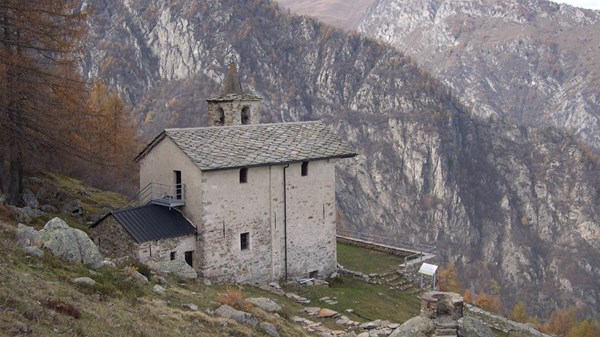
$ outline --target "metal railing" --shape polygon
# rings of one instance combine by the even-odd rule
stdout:
[[[411,251],[415,253],[434,253],[437,247],[416,242],[400,239],[393,237],[376,235],[374,234],[356,231],[341,229],[337,228],[336,235],[344,237],[352,238],[361,240],[372,243],[385,245],[407,251]]]
[[[140,190],[130,201],[125,207],[126,208],[136,207],[150,203],[158,204],[169,207],[185,206],[185,184],[171,184],[149,183]]]
[[[434,246],[387,236],[382,236],[363,232],[340,229],[338,227],[336,234],[337,236],[360,240],[371,244],[388,246],[395,249],[408,252],[413,254],[404,257],[404,266],[405,270],[408,270],[409,266],[416,263],[408,263],[413,261],[418,262],[422,262],[436,254],[436,247]]]

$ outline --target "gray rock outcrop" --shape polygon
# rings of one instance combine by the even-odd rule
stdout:
[[[27,226],[21,223],[18,223],[16,231],[16,239],[17,243],[22,247],[26,247],[33,246],[40,247],[42,243],[40,233],[33,228],[34,227]]]
[[[260,323],[259,323],[258,327],[269,335],[269,336],[274,337],[279,337],[279,334],[276,328],[273,324],[266,322],[262,322]]]
[[[431,337],[435,332],[435,327],[434,322],[430,319],[421,316],[417,316],[410,319],[403,324],[395,330],[390,335],[390,337]]]
[[[89,277],[79,277],[72,280],[72,282],[76,284],[80,284],[88,286],[94,286],[98,283],[96,281]]]
[[[31,190],[27,189],[25,189],[22,194],[22,199],[26,206],[31,207],[29,208],[34,209],[39,208],[39,203],[36,196],[35,195]]]
[[[247,298],[246,301],[268,312],[274,312],[281,311],[282,307],[277,303],[269,298],[260,297],[258,298]]]
[[[42,247],[49,250],[56,256],[65,261],[75,263],[81,263],[96,268],[102,265],[103,259],[97,247],[88,236],[86,233],[78,229],[72,228],[62,219],[55,217],[46,223],[44,227],[40,232],[40,238],[42,243]]]
[[[83,216],[85,212],[81,204],[81,200],[75,199],[63,205],[62,210],[65,213],[78,217]]]
[[[237,310],[232,307],[228,305],[222,305],[214,311],[218,316],[234,320],[241,324],[248,325],[253,327],[258,324],[258,320],[251,314],[243,311]]]
[[[44,257],[44,252],[39,248],[35,246],[28,246],[23,248],[24,252],[28,255],[40,258]]]
[[[138,282],[143,284],[147,284],[149,282],[147,277],[136,270],[132,268],[128,267],[124,268],[124,270],[128,277],[125,279],[128,281]]]
[[[459,333],[460,337],[493,337],[495,336],[489,327],[485,325],[482,321],[472,317],[464,317],[459,320]]]

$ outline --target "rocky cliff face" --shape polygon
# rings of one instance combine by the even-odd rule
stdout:
[[[526,125],[542,123],[559,127],[580,135],[589,143],[600,149],[600,95],[598,89],[600,70],[598,58],[600,39],[600,11],[586,10],[542,0],[488,0],[466,1],[438,0],[377,0],[359,24],[359,31],[391,44],[415,57],[419,64],[435,74],[462,95],[475,113],[481,116],[504,116],[511,122]]]
[[[600,65],[597,61],[600,25],[600,11],[587,10],[543,0],[486,0],[464,1],[438,0],[350,0],[343,5],[336,0],[281,0],[282,5],[296,12],[317,17],[325,22],[347,29],[354,30],[388,43],[414,57],[419,64],[456,90],[477,115],[506,118],[507,122],[528,125],[541,123],[558,127],[579,135],[588,143],[600,149],[600,100],[597,88],[600,75]],[[351,16],[346,7],[354,7]]]
[[[514,127],[498,118],[480,119],[443,85],[401,53],[355,34],[348,35],[310,19],[287,14],[269,1],[208,0],[204,1],[107,1],[96,3],[96,10],[90,22],[89,54],[84,68],[91,78],[103,78],[120,89],[134,109],[148,137],[163,127],[204,125],[206,118],[205,98],[218,92],[226,69],[226,57],[239,58],[243,85],[247,91],[264,96],[263,121],[282,121],[324,119],[343,137],[353,143],[360,154],[356,159],[343,161],[339,166],[338,197],[342,226],[437,245],[444,262],[455,262],[475,291],[491,291],[490,280],[497,279],[507,307],[523,297],[540,310],[576,303],[594,313],[600,311],[600,294],[597,280],[600,275],[599,175],[596,157],[572,137],[551,127]]]

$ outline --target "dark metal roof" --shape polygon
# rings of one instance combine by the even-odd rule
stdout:
[[[135,240],[139,243],[156,240],[185,236],[196,233],[196,229],[187,218],[185,218],[181,212],[176,209],[152,204],[148,204],[143,206],[115,211],[108,214],[107,216],[112,215]],[[91,226],[96,227],[106,216]]]
[[[201,170],[206,171],[242,167],[248,167],[275,164],[282,164],[321,159],[354,157],[356,153],[350,144],[344,141],[320,121],[308,122],[244,125],[237,126],[167,129],[151,142],[135,160],[140,159],[165,137],[169,137]]]

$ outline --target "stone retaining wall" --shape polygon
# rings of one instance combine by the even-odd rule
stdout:
[[[415,254],[414,253],[402,249],[370,242],[363,241],[359,239],[348,238],[348,237],[337,236],[337,242],[352,245],[359,247],[377,251],[385,252],[386,253],[403,257]]]

